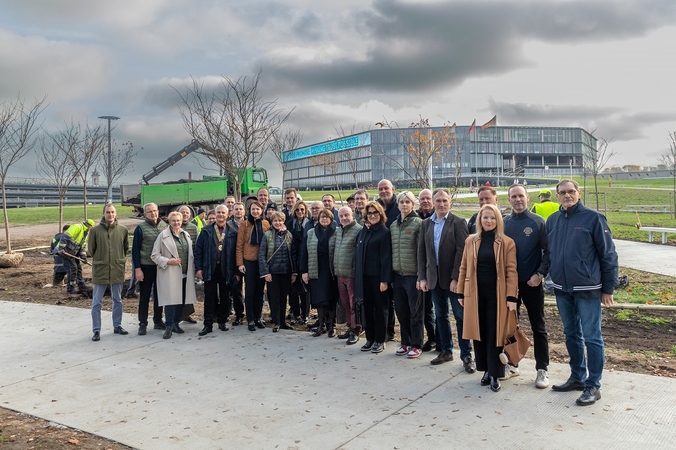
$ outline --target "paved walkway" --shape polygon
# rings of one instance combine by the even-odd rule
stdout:
[[[676,276],[676,246],[672,246],[654,243],[647,243],[619,240],[615,240],[616,249],[618,254],[620,266],[665,275]]]
[[[91,317],[88,310],[0,301],[5,332],[0,335],[0,405],[80,429],[141,449],[419,449],[440,448],[673,449],[676,432],[676,380],[617,371],[604,373],[602,399],[592,407],[578,407],[573,403],[579,393],[556,393],[550,389],[538,390],[533,385],[535,374],[533,361],[521,362],[521,376],[505,382],[499,394],[479,385],[480,374],[467,375],[458,360],[439,366],[431,366],[432,353],[415,360],[394,356],[394,344],[380,355],[359,352],[359,346],[345,346],[343,341],[296,332],[271,333],[270,329],[249,332],[242,326],[198,338],[199,324],[185,326],[186,333],[164,341],[159,331],[151,330],[146,337],[134,335],[136,317],[126,314],[122,324],[133,333],[127,336],[113,335],[110,313],[103,313],[102,341],[95,343],[90,340]],[[568,366],[554,363],[549,370],[553,383],[567,379]]]

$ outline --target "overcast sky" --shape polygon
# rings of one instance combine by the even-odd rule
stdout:
[[[361,130],[374,127],[374,123],[386,119],[404,127],[423,116],[433,125],[484,123],[497,113],[498,125],[551,126],[581,126],[601,138],[610,139],[617,154],[609,164],[653,165],[668,148],[668,133],[676,130],[676,93],[674,51],[676,40],[676,2],[672,0],[500,0],[445,1],[423,0],[273,0],[122,0],[112,1],[70,0],[1,0],[0,15],[0,100],[48,96],[49,105],[43,115],[45,128],[52,131],[66,122],[96,122],[100,115],[121,116],[112,135],[119,142],[131,141],[142,150],[124,181],[136,182],[142,174],[190,142],[179,115],[179,94],[194,77],[210,86],[222,77],[252,76],[262,69],[261,87],[267,99],[278,101],[278,107],[293,111],[287,126],[302,130],[304,146],[337,136],[336,128]],[[208,173],[190,156],[155,180],[162,181]],[[9,176],[36,176],[34,158],[26,158]],[[281,182],[280,168],[274,157],[263,159],[274,186]]]

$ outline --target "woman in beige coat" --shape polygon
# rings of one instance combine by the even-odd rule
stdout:
[[[463,338],[474,340],[475,357],[477,370],[484,371],[480,385],[489,385],[495,393],[501,389],[499,378],[503,377],[505,368],[499,358],[505,339],[508,310],[516,309],[518,281],[515,242],[504,234],[504,225],[501,213],[495,205],[486,204],[480,210],[476,221],[477,231],[466,239],[459,275],[457,291],[460,297],[460,303],[464,308],[464,321]]]
[[[179,326],[184,304],[194,304],[196,299],[194,275],[194,261],[191,238],[188,233],[181,228],[183,220],[181,213],[175,211],[170,213],[168,217],[169,227],[160,233],[156,240],[152,251],[151,258],[157,265],[158,269],[156,282],[158,294],[158,304],[165,307],[166,330],[162,338],[167,339],[171,338],[173,332],[180,334],[185,333]]]

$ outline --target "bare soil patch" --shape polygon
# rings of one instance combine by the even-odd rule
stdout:
[[[606,369],[611,370],[620,370],[657,376],[676,377],[676,313],[672,311],[652,310],[633,311],[603,308],[603,334],[606,345]],[[97,449],[127,449],[127,447],[87,433],[53,424],[38,418],[0,408],[0,447],[10,449],[55,449],[68,448]],[[82,296],[66,294],[65,287],[43,288],[52,281],[53,259],[39,250],[25,251],[23,264],[18,268],[0,269],[0,300],[58,305],[68,307],[91,308],[91,300]],[[12,228],[13,248],[17,249],[48,245],[54,233],[54,225]],[[552,362],[567,363],[567,355],[561,322],[556,307],[546,307],[545,312],[550,341],[550,358]],[[125,313],[137,313],[137,299],[127,299],[123,302]],[[194,319],[202,320],[202,293],[198,289],[198,300]],[[526,314],[521,315],[521,327],[530,337],[530,327]],[[133,219],[125,219],[125,223],[131,230],[138,221]],[[84,266],[85,279],[91,277],[91,268]],[[110,299],[104,300],[104,309],[111,310]],[[533,357],[531,348],[529,357]],[[295,327],[299,330],[307,328]]]

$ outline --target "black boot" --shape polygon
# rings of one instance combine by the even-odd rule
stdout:
[[[493,392],[497,392],[501,389],[501,385],[499,379],[496,377],[490,377],[490,387]]]
[[[163,339],[170,339],[172,336],[172,326],[166,326],[163,336]]]
[[[481,386],[488,386],[490,383],[490,379],[488,375],[488,372],[484,372],[480,382]]]
[[[312,335],[314,337],[318,337],[326,333],[326,329],[325,320],[326,313],[325,308],[319,307],[321,308],[317,308],[318,314],[318,325]]]

